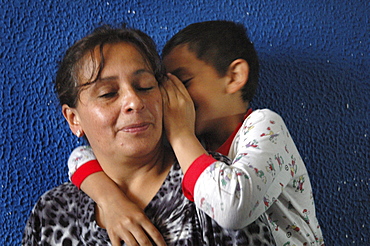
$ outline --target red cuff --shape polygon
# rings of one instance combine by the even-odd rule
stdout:
[[[215,159],[211,156],[204,154],[200,156],[191,164],[191,165],[186,172],[183,179],[182,185],[183,193],[190,201],[194,201],[194,189],[196,182],[203,171],[209,166],[218,160]]]
[[[86,178],[90,175],[97,172],[103,171],[98,161],[96,160],[92,160],[84,164],[76,170],[76,172],[72,175],[71,179],[72,183],[80,189],[80,186],[81,184],[84,180]]]

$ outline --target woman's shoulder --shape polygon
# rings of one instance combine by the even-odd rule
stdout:
[[[68,224],[73,224],[73,221],[79,220],[84,221],[90,218],[94,211],[94,204],[93,200],[71,183],[67,182],[49,190],[42,195],[37,202],[32,212],[33,216],[35,216],[43,220],[46,227],[52,227],[60,223],[64,223],[68,221]]]
[[[52,199],[59,196],[63,196],[70,197],[72,193],[73,194],[77,192],[79,192],[78,188],[70,182],[66,182],[45,192],[41,197],[42,199],[47,200]]]
[[[74,207],[78,206],[82,203],[88,203],[91,199],[83,192],[70,182],[66,182],[45,192],[39,199],[36,205],[35,209],[43,210],[47,208],[56,208],[59,212],[64,211],[70,211]]]
[[[24,241],[35,240],[43,245],[45,244],[50,245],[77,245],[81,238],[92,241],[97,239],[91,236],[87,237],[81,236],[89,233],[93,230],[97,230],[92,226],[91,226],[94,213],[94,202],[83,192],[76,187],[71,183],[64,183],[45,192],[39,199],[32,211],[27,223],[24,234]]]

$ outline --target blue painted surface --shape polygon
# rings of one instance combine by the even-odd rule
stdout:
[[[61,114],[52,86],[58,62],[68,46],[101,23],[116,24],[125,22],[150,34],[161,49],[167,39],[180,29],[193,22],[216,19],[226,19],[245,23],[260,55],[262,70],[258,95],[253,103],[254,108],[271,108],[282,115],[295,139],[309,170],[316,200],[317,213],[323,230],[327,245],[370,245],[370,187],[370,139],[369,124],[370,120],[369,35],[369,2],[365,0],[323,1],[319,0],[271,1],[212,0],[176,1],[165,0],[159,1],[138,0],[130,1],[115,0],[97,1],[66,1],[54,0],[34,1],[0,0],[1,31],[0,68],[1,119],[0,158],[1,162],[0,245],[19,245],[23,229],[30,211],[39,196],[47,190],[67,180],[66,160],[71,150],[80,143],[70,132]]]

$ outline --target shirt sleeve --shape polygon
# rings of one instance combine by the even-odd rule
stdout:
[[[29,246],[36,245],[40,245],[41,237],[41,229],[42,225],[41,220],[37,215],[34,208],[32,211],[25,228],[23,234],[22,240],[22,244],[20,245]]]
[[[94,154],[90,146],[81,146],[74,149],[71,154],[68,160],[68,166],[69,170],[68,172],[69,178],[72,182],[75,185],[79,188],[84,179],[90,175],[99,171],[103,171]]]
[[[186,198],[187,198],[191,201],[194,201],[194,188],[197,181],[197,180],[203,171],[210,165],[216,161],[213,157],[203,154],[194,161],[190,166],[185,174],[183,179],[182,186],[183,192]]]
[[[222,161],[215,161],[202,172],[197,179],[194,188],[194,201],[196,205],[219,223],[223,228],[238,229],[242,228],[253,222],[267,210],[274,202],[294,175],[294,162],[295,158],[300,158],[295,146],[283,121],[279,115],[269,110],[257,110],[252,113],[244,122],[234,140],[229,153],[229,157],[233,159],[231,166]],[[282,165],[285,160],[287,165]]]

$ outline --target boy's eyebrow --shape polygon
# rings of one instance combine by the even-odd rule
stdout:
[[[184,73],[188,72],[186,68],[184,67],[180,67],[176,69],[175,70],[170,72],[172,74],[178,77],[180,75]]]

